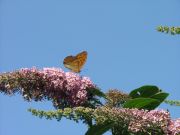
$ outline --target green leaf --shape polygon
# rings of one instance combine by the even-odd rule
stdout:
[[[87,90],[89,99],[86,101],[84,105],[87,107],[94,108],[95,110],[96,106],[100,106],[98,105],[102,106],[103,104],[100,100],[101,96],[102,97],[105,99],[107,99],[106,95],[99,89],[97,88],[88,88]]]
[[[143,89],[140,90],[142,90],[140,96],[139,94],[139,98],[134,98],[128,101],[124,104],[124,108],[131,108],[146,109],[150,110],[154,109],[160,105],[167,97],[170,94],[163,92],[159,92],[155,93],[155,91],[159,90],[157,88],[156,90],[154,86],[154,90],[152,90],[152,94],[149,88],[149,92],[150,91],[149,93],[147,88],[147,91]],[[150,96],[146,98],[147,95],[148,95]],[[135,93],[136,92],[132,93],[135,94]],[[148,92],[146,93],[143,92]],[[137,90],[136,91],[137,93]],[[144,96],[146,97],[143,97]]]
[[[164,92],[160,92],[152,96],[151,97],[151,98],[159,100],[161,102],[163,102],[169,95],[169,94]]]
[[[161,103],[159,100],[150,98],[134,98],[136,99],[131,99],[126,102],[123,107],[126,108],[132,108],[145,109],[149,109],[147,110],[153,109],[158,105]],[[154,106],[155,104],[156,106]]]
[[[145,86],[143,86],[134,90],[131,91],[129,95],[133,98],[148,97],[150,97],[154,95],[159,92],[161,92],[161,91],[157,86],[147,85]]]
[[[152,96],[151,98],[154,99],[158,100],[159,102],[151,104],[152,105],[145,106],[145,108],[148,108],[150,110],[154,109],[160,105],[167,97],[169,94],[167,93],[162,92],[158,93]]]
[[[107,99],[106,95],[101,91],[99,89],[95,88],[89,88],[88,91],[89,93],[95,96],[102,97],[106,99]]]
[[[112,128],[113,124],[114,123],[107,123],[105,124],[97,125],[93,125],[93,126],[89,128],[85,135],[102,135],[106,132]]]
[[[131,100],[126,102],[124,107],[129,108],[135,108],[146,109],[150,109],[148,110],[154,109],[160,105],[167,97],[170,94],[163,92],[162,93],[162,89],[161,91],[157,86],[147,85],[145,86],[143,86],[132,91],[131,91],[129,95],[134,99]]]

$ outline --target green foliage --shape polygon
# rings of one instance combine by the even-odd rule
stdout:
[[[65,108],[64,111],[60,109],[56,111],[45,111],[33,109],[30,108],[30,109],[27,110],[33,114],[31,115],[38,116],[40,118],[46,117],[44,118],[49,119],[50,119],[50,120],[54,118],[58,120],[59,121],[60,121],[62,117],[66,117],[68,119],[72,119],[75,117],[71,116],[71,111],[72,113],[71,108]],[[76,119],[73,120],[78,121]]]
[[[149,98],[134,98],[136,99],[132,99],[126,102],[123,107],[126,108],[134,108],[143,109],[147,109],[150,110],[155,108],[151,105],[156,104],[156,105],[159,104],[159,101],[155,99]]]
[[[166,100],[164,101],[167,105],[168,104],[175,106],[180,106],[180,100]]]
[[[174,27],[162,26],[158,26],[157,29],[157,31],[166,33],[170,33],[171,35],[180,34],[180,27]]]
[[[107,99],[106,95],[98,88],[88,88],[87,91],[88,91],[88,95],[89,99],[87,100],[83,106],[95,109],[97,106],[102,106],[103,105],[101,101],[100,102],[100,98],[102,98]]]
[[[102,135],[103,134],[112,128],[113,124],[113,122],[109,123],[100,124],[96,125],[96,124],[89,128],[87,132],[86,131],[85,135]]]
[[[94,110],[90,108],[86,107],[87,108],[83,107],[78,107],[74,108],[67,108],[55,110],[49,111],[44,111],[30,108],[30,109],[27,110],[33,114],[31,115],[37,116],[41,118],[43,118],[43,117],[47,119],[57,119],[55,120],[60,121],[63,117],[67,119],[72,120],[76,122],[79,122],[81,120],[85,123],[89,125],[90,127],[92,123],[91,124],[92,118],[92,113]]]
[[[145,85],[147,86],[143,86],[132,91],[131,91],[129,95],[133,98],[129,100],[124,104],[124,108],[131,108],[146,109],[150,110],[154,109],[160,105],[167,97],[169,94],[164,92],[156,86],[155,86]]]
[[[159,100],[161,102],[162,102],[170,95],[167,93],[163,92],[159,92],[157,93],[152,96],[151,97],[151,98]]]
[[[96,88],[88,88],[89,95],[90,93],[92,96],[96,96],[106,98],[104,99],[108,98],[106,96],[100,89]]]
[[[161,92],[161,90],[156,86],[148,85],[144,85],[146,86],[143,86],[134,90],[131,91],[129,95],[130,96],[133,98],[144,97],[150,97],[155,94],[159,92]]]

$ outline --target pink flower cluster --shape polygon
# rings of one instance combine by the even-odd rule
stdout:
[[[152,131],[153,128],[157,128],[161,129],[163,132],[163,133],[167,134],[168,130],[167,130],[169,119],[170,121],[170,117],[169,112],[162,110],[150,110],[152,111],[143,110],[133,109],[132,112],[134,117],[134,121],[131,121],[129,124],[129,130],[131,130],[133,132],[147,132],[147,128],[148,129]],[[154,129],[154,133],[156,133],[155,129]]]
[[[170,120],[169,124],[168,129],[170,135],[180,135],[180,118],[179,118],[175,120]]]
[[[118,128],[119,129],[122,129],[123,126],[126,125],[128,130],[133,133],[147,133],[156,134],[175,135],[179,135],[180,131],[180,119],[175,120],[177,121],[173,121],[170,119],[170,115],[168,111],[160,110],[150,110],[152,111],[144,110],[133,109],[119,108],[115,108],[99,107],[95,112],[96,115],[95,115],[97,123],[102,123],[106,121],[113,121],[115,124],[118,132]],[[121,130],[119,131],[120,133],[121,131]]]
[[[94,88],[95,86],[92,82],[88,77],[82,77],[75,73],[71,72],[65,72],[61,69],[57,68],[44,68],[40,70],[34,67],[34,68],[27,69],[29,68],[23,68],[18,71],[12,72],[10,73],[0,74],[0,91],[6,93],[6,94],[13,93],[19,89],[25,99],[29,100],[33,99],[37,101],[43,99],[51,99],[53,102],[54,106],[58,108],[67,107],[72,107],[81,105],[85,103],[85,102],[88,98],[88,88]]]

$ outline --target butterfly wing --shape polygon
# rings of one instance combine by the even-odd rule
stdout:
[[[88,52],[84,51],[80,53],[76,56],[78,61],[77,60],[78,66],[78,67],[79,73],[80,71],[86,62],[87,58],[87,53]]]
[[[76,69],[78,69],[78,63],[75,62],[76,58],[73,56],[68,56],[64,59],[63,63],[65,67],[75,72],[77,72]]]
[[[77,72],[81,72],[80,71],[84,65],[86,61],[87,57],[87,53],[88,52],[84,51],[80,53],[75,56],[68,56],[65,58],[63,63],[65,67],[73,71],[79,73]]]

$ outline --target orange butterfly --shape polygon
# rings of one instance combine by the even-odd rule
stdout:
[[[74,72],[79,73],[84,65],[87,59],[87,53],[88,52],[84,51],[80,53],[75,56],[68,56],[64,59],[63,63],[65,67],[73,71]]]

